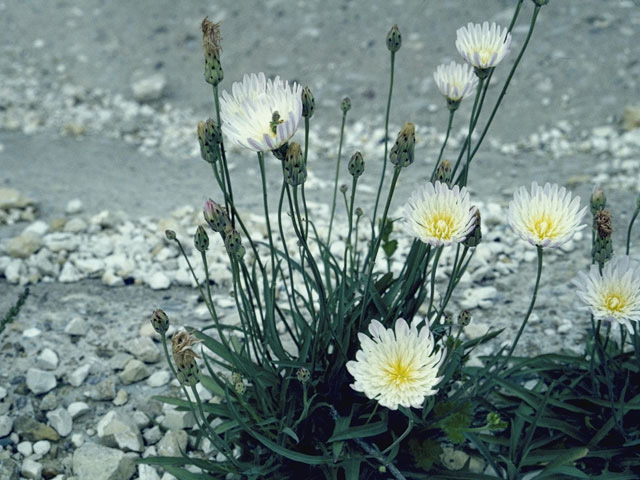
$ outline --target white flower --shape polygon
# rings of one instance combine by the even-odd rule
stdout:
[[[462,27],[457,30],[456,48],[465,61],[476,68],[483,70],[495,67],[509,52],[509,48],[511,40],[511,35],[507,30],[500,27],[493,23],[484,22],[482,25],[469,23],[466,27]]]
[[[461,190],[457,185],[451,189],[445,184],[438,181],[434,184],[428,183],[414,191],[404,209],[405,224],[410,234],[433,246],[440,246],[463,242],[473,229],[475,225],[475,214],[476,208],[471,206],[468,193],[464,186]]]
[[[371,322],[369,329],[372,338],[362,333],[357,334],[362,348],[356,353],[356,360],[347,362],[346,368],[356,381],[350,386],[355,390],[364,393],[368,398],[376,400],[381,405],[395,411],[399,406],[421,408],[426,396],[432,395],[437,392],[436,386],[442,378],[438,376],[439,367],[445,357],[443,348],[435,353],[433,337],[427,324],[419,330],[416,325],[422,321],[413,321],[411,328],[404,319],[397,319],[394,330],[386,329],[377,319]]]
[[[220,102],[221,116],[223,124],[223,129],[233,143],[253,151],[264,152],[274,150],[285,144],[294,134],[301,120],[302,109],[301,94],[303,88],[294,82],[291,86],[287,81],[283,82],[278,76],[274,80],[266,79],[264,73],[245,75],[242,82],[235,82],[232,86],[232,96],[223,90]]]
[[[452,62],[448,65],[439,65],[434,73],[434,79],[439,90],[443,96],[452,101],[459,101],[473,91],[477,84],[478,80],[477,76],[474,74],[473,69],[466,64],[460,64]]]
[[[581,271],[573,282],[578,289],[577,294],[597,320],[605,320],[624,325],[632,333],[632,321],[640,322],[640,265],[625,255],[615,257],[606,263],[601,275],[597,266],[593,265],[588,275]]]
[[[533,181],[530,194],[523,186],[518,189],[509,205],[508,222],[512,229],[523,239],[534,245],[553,248],[558,247],[572,239],[575,233],[587,225],[580,223],[586,211],[586,207],[580,210],[580,197],[576,196],[572,199],[572,194],[556,184],[545,184],[544,188]]]

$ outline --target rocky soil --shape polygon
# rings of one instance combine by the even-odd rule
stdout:
[[[154,394],[179,394],[148,321],[153,308],[163,308],[171,318],[173,328],[208,325],[208,318],[184,259],[163,234],[167,227],[178,232],[200,279],[205,273],[191,242],[204,200],[217,191],[198,150],[194,124],[211,114],[210,91],[202,81],[198,24],[204,15],[223,21],[225,74],[230,82],[246,71],[263,71],[310,84],[320,108],[312,120],[310,171],[307,188],[320,233],[326,232],[339,129],[339,101],[345,94],[352,97],[345,140],[345,157],[361,149],[367,165],[358,203],[368,215],[383,156],[383,113],[387,84],[384,36],[390,24],[398,22],[405,38],[399,57],[391,128],[392,136],[406,119],[417,123],[416,163],[402,176],[392,210],[397,218],[406,196],[428,176],[445,134],[446,105],[436,92],[430,74],[437,64],[455,58],[455,29],[467,21],[509,21],[512,2],[494,0],[480,7],[476,2],[390,2],[363,9],[358,1],[302,2],[292,10],[285,2],[271,0],[265,13],[246,2],[221,1],[218,11],[166,1],[120,4],[90,0],[80,6],[62,2],[1,3],[0,126],[0,315],[5,313],[28,284],[31,292],[19,316],[0,335],[0,479],[171,479],[171,474],[133,463],[140,455],[177,455],[186,448],[195,455],[217,455],[206,443],[196,450],[185,433],[194,426],[194,418],[150,399]],[[479,350],[481,355],[514,337],[530,297],[535,271],[535,250],[515,237],[505,223],[506,207],[516,187],[534,180],[560,182],[586,199],[596,183],[605,189],[614,218],[616,250],[620,252],[640,188],[640,62],[632,46],[639,43],[640,8],[630,1],[567,0],[551,2],[542,12],[532,43],[514,80],[501,113],[471,169],[470,191],[483,216],[484,238],[453,301],[452,310],[470,309],[474,320],[464,331],[470,339],[495,328],[507,328],[498,343]],[[547,254],[537,307],[518,349],[521,354],[581,349],[589,325],[569,282],[589,264],[590,235],[587,229],[564,248]],[[213,236],[208,256],[216,306],[227,324],[237,321],[229,291],[231,277],[221,241]],[[259,175],[255,158],[231,148],[233,186],[239,192],[259,192]],[[266,232],[259,195],[238,195],[238,206],[257,238]],[[464,138],[469,105],[463,104],[446,154],[453,156]],[[527,0],[522,24],[514,32],[514,48],[521,44],[532,7]],[[281,180],[273,162],[268,177],[275,198]],[[399,258],[409,245],[399,231]],[[341,222],[333,249],[342,251]],[[637,230],[631,241],[637,257],[640,240]],[[441,289],[448,269],[441,269],[437,280]],[[201,388],[201,397],[212,402],[211,395]]]

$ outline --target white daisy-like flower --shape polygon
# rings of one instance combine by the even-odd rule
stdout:
[[[510,52],[511,35],[505,27],[504,29],[493,23],[484,22],[482,25],[470,23],[468,25],[457,30],[456,48],[465,61],[474,67],[481,70],[485,70],[496,66]]]
[[[623,325],[631,332],[633,331],[631,322],[640,322],[640,264],[623,255],[615,257],[606,263],[601,274],[598,267],[593,264],[588,275],[581,271],[573,282],[577,288],[577,294],[597,320],[604,320]]]
[[[453,61],[448,65],[442,64],[437,67],[433,75],[436,85],[443,96],[452,101],[460,101],[464,97],[471,93],[478,83],[478,79],[473,70],[468,64],[459,64]]]
[[[508,222],[512,229],[523,239],[536,246],[556,248],[571,240],[576,233],[587,225],[580,223],[588,207],[580,208],[580,197],[576,196],[572,200],[572,194],[556,184],[552,185],[548,183],[542,188],[536,182],[532,182],[531,193],[521,186],[515,193],[514,197],[509,206],[508,217]]]
[[[437,375],[444,357],[444,349],[434,350],[435,345],[428,323],[418,330],[417,326],[422,320],[414,321],[410,327],[404,319],[398,319],[395,324],[395,330],[387,329],[377,320],[373,320],[369,327],[370,337],[362,333],[358,333],[361,349],[356,352],[356,360],[347,362],[346,368],[356,381],[350,386],[355,390],[363,393],[370,399],[377,400],[379,404],[395,411],[399,406],[421,408],[425,397],[437,393],[437,385],[443,377]]]
[[[450,189],[447,184],[436,181],[435,184],[428,183],[414,191],[404,209],[405,225],[410,234],[424,242],[436,247],[449,245],[463,242],[473,229],[475,225],[476,218],[475,214],[476,208],[471,205],[468,192],[464,186],[461,190],[457,185]]]
[[[232,86],[232,95],[223,90],[220,101],[221,117],[223,124],[223,129],[233,143],[248,149],[259,152],[265,152],[275,150],[283,145],[293,136],[299,125],[302,113],[302,103],[301,99],[302,87],[296,83],[290,85],[287,81],[283,81],[278,77],[272,80],[265,77],[264,72],[257,74],[245,74],[242,82],[234,82]]]

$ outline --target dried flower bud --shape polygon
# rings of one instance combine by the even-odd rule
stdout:
[[[308,369],[304,368],[299,368],[296,373],[296,376],[298,380],[302,383],[306,383],[310,378],[310,372]]]
[[[202,253],[208,249],[209,245],[209,238],[206,232],[202,226],[198,226],[196,232],[194,236],[194,245],[197,250]]]
[[[357,217],[361,217],[363,214],[363,210],[359,207],[358,207],[355,209],[355,213]]]
[[[348,188],[346,184],[342,184],[340,187],[340,192],[344,194],[345,193],[347,192]]]
[[[461,243],[466,246],[472,248],[477,246],[480,242],[482,238],[481,227],[481,218],[480,213],[476,206],[471,208],[475,208],[474,217],[475,217],[474,226],[472,230],[465,240]]]
[[[357,178],[363,174],[365,167],[364,160],[361,153],[358,151],[353,154],[348,164],[348,171],[353,177]]]
[[[606,196],[604,192],[601,187],[597,186],[594,189],[590,199],[590,210],[593,216],[601,209],[605,208],[606,204]]]
[[[443,315],[443,320],[442,320],[444,324],[451,324],[453,321],[453,313],[450,311],[445,311]]]
[[[167,240],[172,241],[176,239],[176,232],[172,230],[168,229],[166,230],[165,231],[165,235],[167,239]]]
[[[204,217],[205,220],[214,232],[223,233],[225,232],[228,226],[230,226],[230,221],[226,213],[225,209],[210,199],[205,204],[203,211]]]
[[[227,233],[225,239],[225,246],[229,254],[237,254],[241,251],[242,245],[240,234],[234,229],[230,229]]]
[[[463,328],[469,325],[471,321],[471,315],[470,311],[465,309],[460,312],[458,318],[458,325]]]
[[[242,382],[242,377],[239,373],[235,372],[234,372],[231,377],[231,382],[235,384],[239,382]]]
[[[307,175],[307,171],[300,145],[293,141],[288,147],[284,162],[284,174],[285,180],[289,185],[294,186],[300,185],[305,182]]]
[[[202,340],[197,339],[194,335],[184,330],[179,330],[172,336],[171,340],[172,348],[172,352],[174,356],[179,355],[187,351],[191,351],[196,358],[200,358],[196,353],[192,351],[191,347],[196,344],[202,342]]]
[[[215,163],[220,157],[220,150],[219,146],[222,140],[222,133],[220,127],[211,119],[209,119],[205,122],[199,122],[197,128],[198,137],[200,146],[201,155],[204,160],[209,163]]]
[[[611,215],[610,211],[607,209],[604,209],[597,211],[594,217],[594,224],[599,238],[604,239],[610,238],[613,231]]]
[[[211,84],[215,87],[223,80],[224,76],[220,61],[221,46],[220,45],[221,38],[220,31],[220,23],[215,23],[210,21],[205,17],[201,25],[203,34],[203,45],[205,57],[205,81]]]
[[[594,215],[594,228],[596,233],[592,248],[592,257],[595,262],[601,265],[603,264],[611,258],[613,253],[612,236],[613,230],[610,211],[607,209],[601,209]]]
[[[246,391],[246,385],[241,381],[234,383],[234,388],[237,394],[239,395],[243,395]]]
[[[151,319],[151,324],[155,331],[161,335],[165,334],[167,332],[169,325],[169,319],[166,313],[163,310],[159,309],[153,312]]]
[[[415,127],[413,123],[406,122],[399,133],[396,141],[390,152],[390,162],[401,167],[406,167],[412,164],[414,159],[415,137]]]
[[[351,108],[351,101],[349,97],[344,97],[341,103],[341,108],[343,112],[343,114],[346,114]]]
[[[437,168],[435,176],[435,180],[439,181],[442,183],[450,184],[452,172],[451,164],[448,160],[443,159]]]
[[[308,86],[305,86],[302,91],[301,97],[302,101],[302,117],[310,119],[313,115],[315,107],[315,101],[311,91]]]
[[[401,48],[402,42],[402,38],[397,25],[394,25],[390,30],[387,35],[386,41],[388,50],[393,53],[396,53]]]

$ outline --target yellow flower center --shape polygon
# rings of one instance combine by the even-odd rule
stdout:
[[[538,238],[541,239],[553,238],[557,236],[556,228],[555,227],[555,223],[548,213],[544,212],[538,217],[534,219],[531,223],[529,227],[529,231]]]
[[[486,64],[490,59],[494,52],[493,49],[483,48],[474,51],[474,53],[478,54],[480,61],[481,64]]]
[[[454,217],[448,212],[438,212],[431,218],[426,221],[425,230],[428,235],[443,240],[450,240],[454,226]]]
[[[606,309],[613,313],[617,313],[623,311],[626,306],[626,300],[620,293],[616,292],[608,292],[605,297],[604,302]]]
[[[412,365],[406,362],[400,356],[396,356],[394,360],[390,362],[388,366],[384,369],[386,374],[388,383],[397,386],[405,385],[413,381],[414,375],[414,369]]]

